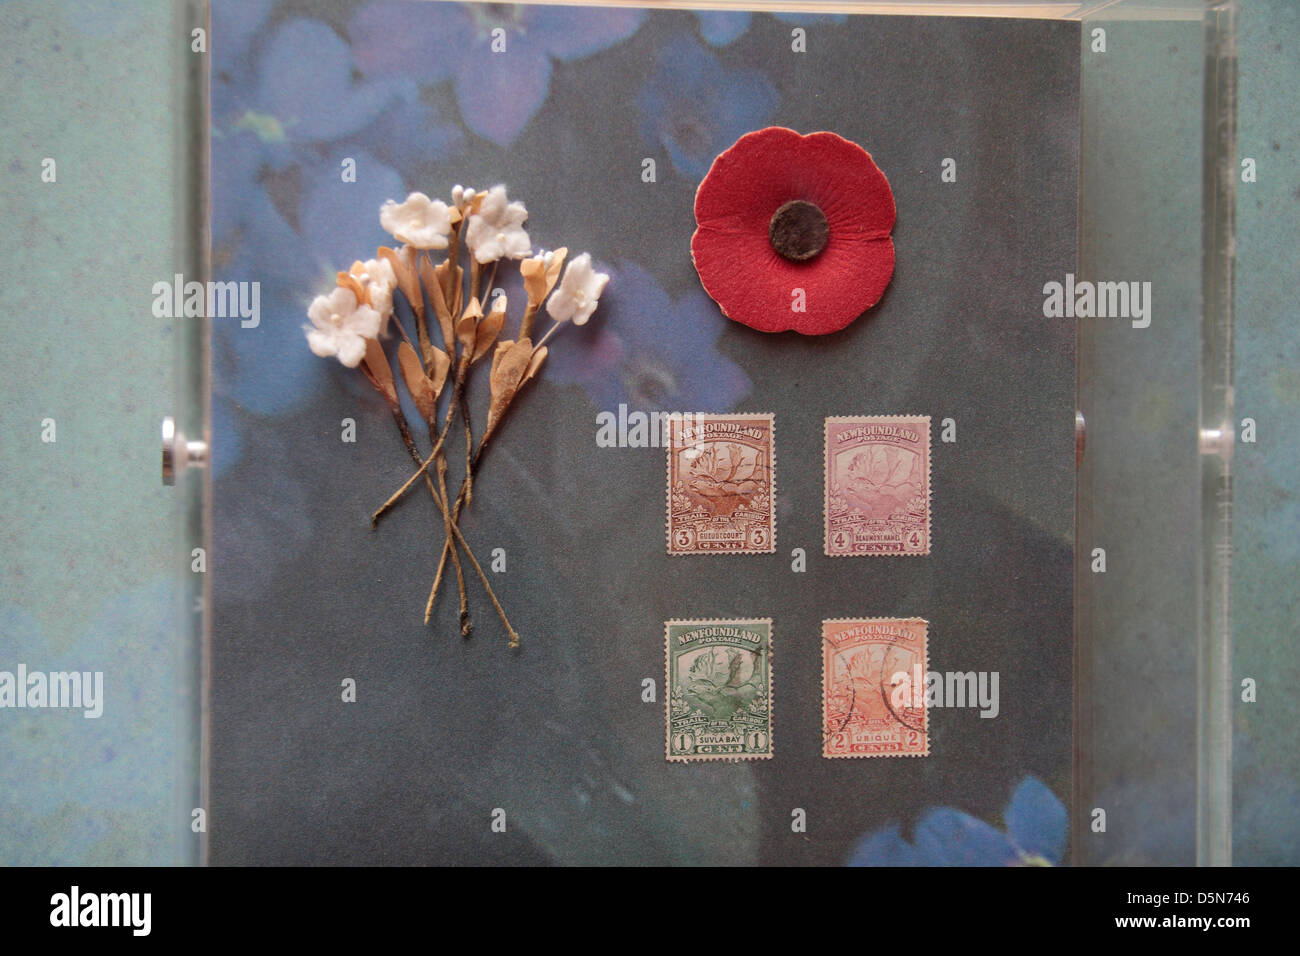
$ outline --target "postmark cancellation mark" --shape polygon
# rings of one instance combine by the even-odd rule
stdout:
[[[762,759],[773,756],[772,664],[771,649],[772,623],[770,619],[710,620],[673,620],[666,622],[666,756],[669,761]]]
[[[827,619],[822,625],[823,685],[823,757],[922,756],[929,754],[928,721],[924,692],[927,663],[928,623],[920,618]]]
[[[667,550],[669,555],[772,553],[775,549],[774,420],[772,414],[697,414],[674,419],[669,422],[667,509]]]

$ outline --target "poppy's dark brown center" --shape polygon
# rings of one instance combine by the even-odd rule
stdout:
[[[769,223],[769,240],[772,247],[778,254],[791,261],[804,261],[812,258],[822,251],[828,241],[829,229],[827,220],[821,209],[813,203],[802,200],[794,200],[785,203],[776,210]]]

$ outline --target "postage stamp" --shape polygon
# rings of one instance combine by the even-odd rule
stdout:
[[[930,473],[930,420],[928,416],[882,416],[878,417],[832,417],[825,420],[824,496],[825,552],[828,556],[929,555],[931,498]]]
[[[925,698],[927,658],[927,622],[922,619],[867,618],[823,620],[823,757],[923,756],[929,753]]]
[[[771,645],[772,623],[770,619],[714,620],[673,620],[666,622],[667,703],[666,708],[666,756],[669,761],[761,759],[772,757],[772,676]]]
[[[669,555],[771,553],[775,548],[774,421],[772,414],[698,414],[669,420],[667,491],[667,550]]]

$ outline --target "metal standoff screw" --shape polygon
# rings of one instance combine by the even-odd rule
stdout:
[[[203,441],[189,441],[176,427],[174,417],[165,416],[162,423],[162,480],[165,485],[174,485],[177,477],[190,467],[202,467],[206,465],[208,457],[208,444]]]
[[[1076,471],[1079,467],[1085,450],[1086,440],[1086,421],[1082,412],[1076,409],[1075,418],[1075,443]]]
[[[1231,459],[1235,440],[1234,429],[1230,423],[1225,423],[1218,428],[1206,427],[1200,428],[1198,436],[1198,447],[1201,455],[1213,455]]]

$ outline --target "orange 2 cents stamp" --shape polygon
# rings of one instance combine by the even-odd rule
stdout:
[[[922,756],[929,754],[925,690],[927,659],[927,622],[919,618],[826,619],[822,624],[823,686],[823,757]]]

